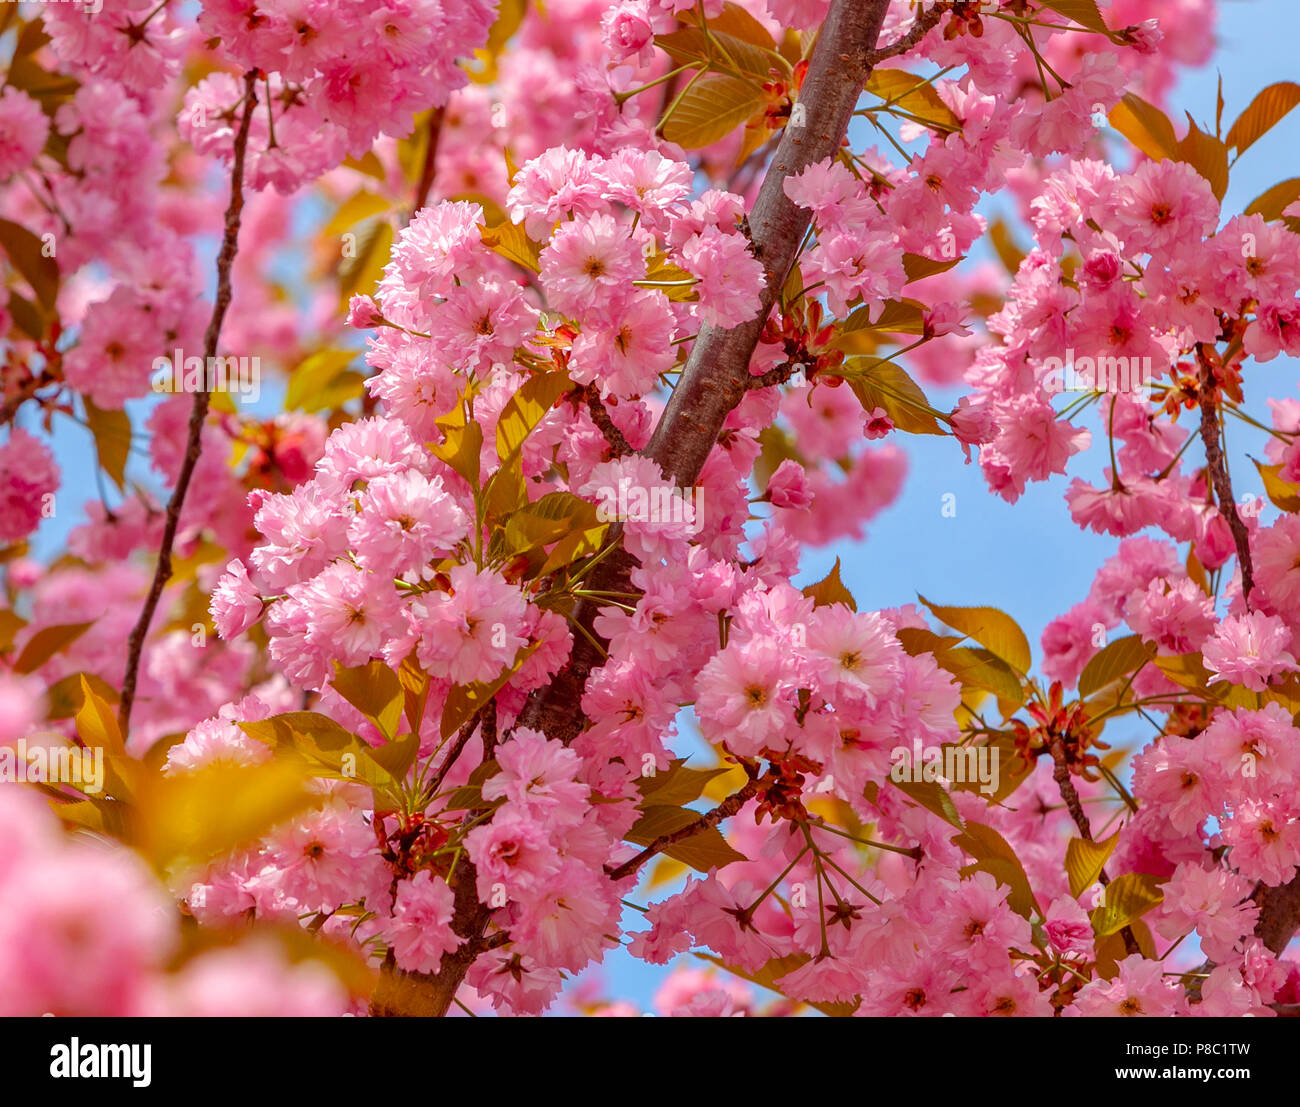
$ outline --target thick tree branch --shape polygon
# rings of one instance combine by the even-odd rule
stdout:
[[[201,436],[211,398],[206,388],[195,393],[189,423],[186,453],[168,506],[157,566],[142,612],[128,639],[127,664],[119,713],[119,723],[124,736],[128,731],[144,642],[164,588],[172,573],[171,557],[181,512],[202,449]],[[245,74],[244,111],[234,143],[230,202],[226,213],[223,239],[217,261],[217,292],[204,341],[204,362],[207,366],[215,356],[225,315],[231,299],[231,269],[235,257],[244,201],[243,184],[245,157],[252,116],[257,103],[256,84],[257,70]]]
[[[703,326],[645,454],[658,463],[667,478],[684,488],[695,484],[728,414],[743,400],[751,379],[749,364],[767,318],[795,261],[811,220],[811,212],[795,205],[785,194],[785,179],[838,152],[870,70],[870,61],[889,0],[835,0],[820,32],[800,95],[805,125],[786,127],[748,220],[754,252],[766,270],[759,310],[751,320],[729,330]],[[595,647],[579,635],[569,663],[549,686],[532,695],[520,721],[564,742],[571,741],[583,727],[580,700],[590,672],[604,661]],[[594,573],[590,588],[602,591],[625,591],[633,559],[620,551],[606,560]],[[589,629],[597,608],[585,602],[575,606],[574,618]]]
[[[1280,956],[1300,925],[1300,872],[1287,884],[1276,887],[1262,887],[1253,895],[1260,908],[1260,914],[1254,932],[1275,955]]]
[[[659,464],[666,477],[684,488],[695,484],[728,414],[744,399],[750,377],[749,364],[769,313],[796,258],[812,217],[810,212],[793,204],[784,192],[785,179],[838,152],[870,71],[871,59],[889,0],[834,0],[815,45],[799,100],[805,106],[804,125],[786,127],[748,221],[754,251],[766,271],[759,309],[752,320],[728,331],[706,325],[698,336],[664,414],[645,453]],[[579,634],[569,662],[548,687],[531,695],[518,724],[542,730],[551,738],[569,742],[582,730],[581,698],[590,672],[604,661],[597,647]],[[455,929],[468,943],[443,959],[432,985],[434,1013],[445,1013],[471,964],[492,914],[476,897],[473,867],[464,855],[451,875],[456,901]],[[634,561],[619,550],[594,570],[589,587],[597,591],[622,591]],[[589,630],[597,608],[585,602],[576,605],[573,617]]]

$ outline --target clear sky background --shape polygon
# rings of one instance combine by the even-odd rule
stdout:
[[[865,542],[841,544],[806,554],[799,584],[820,579],[839,556],[844,578],[863,610],[915,603],[918,592],[939,603],[996,605],[1014,616],[1026,630],[1036,654],[1043,626],[1086,596],[1096,569],[1115,549],[1117,540],[1080,531],[1071,521],[1062,495],[1072,475],[1096,482],[1107,461],[1104,435],[1094,429],[1093,447],[1071,463],[1069,475],[1031,486],[1015,506],[988,492],[977,464],[966,464],[960,447],[950,438],[898,436],[909,457],[909,472],[901,497],[870,524]],[[1217,73],[1224,75],[1224,130],[1260,89],[1275,81],[1300,78],[1295,52],[1300,41],[1300,3],[1295,0],[1224,0],[1220,3],[1215,60],[1205,69],[1186,75],[1169,101],[1173,119],[1187,109],[1205,129],[1212,131]],[[57,517],[45,522],[32,543],[36,556],[47,557],[60,551],[69,529],[82,519],[82,504],[99,496],[88,432],[61,419],[56,427],[55,451],[64,476]],[[1235,165],[1223,211],[1228,218],[1277,181],[1300,174],[1300,112],[1298,108]],[[648,1004],[665,971],[644,965],[615,950],[600,971],[610,994]],[[1295,396],[1297,389],[1297,362],[1283,357],[1247,372],[1247,406],[1255,417],[1268,422],[1263,396]],[[1239,501],[1248,493],[1263,495],[1258,478],[1244,454],[1262,456],[1264,436],[1234,421],[1228,427],[1235,490]],[[950,408],[962,392],[928,389],[935,407]],[[282,390],[266,381],[260,410],[274,411]],[[147,399],[130,404],[138,428],[152,400]],[[941,511],[946,493],[956,495],[956,514],[947,518]],[[148,481],[142,456],[133,462],[131,475]],[[1189,453],[1188,468],[1200,463],[1195,445]],[[643,929],[629,911],[628,928]]]

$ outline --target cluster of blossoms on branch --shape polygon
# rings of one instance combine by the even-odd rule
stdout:
[[[1177,135],[1160,108],[1179,66],[1205,63],[1207,1],[1168,21],[1155,3],[844,3],[839,0],[501,0],[216,0],[198,6],[107,1],[98,17],[71,6],[17,19],[0,113],[1,245],[6,253],[0,463],[5,598],[0,738],[107,750],[106,796],[54,778],[0,797],[17,848],[0,872],[14,927],[46,931],[49,948],[12,950],[13,1013],[444,1013],[452,1006],[537,1015],[616,945],[657,966],[693,952],[725,975],[678,967],[658,1002],[664,1012],[898,1015],[1269,1014],[1300,999],[1276,898],[1299,867],[1300,401],[1276,399],[1264,479],[1279,519],[1234,504],[1222,422],[1245,412],[1251,363],[1299,353],[1300,191],[1224,218],[1229,149],[1245,150],[1276,118]],[[1108,488],[1074,478],[1066,497],[1076,524],[1122,540],[1084,601],[1048,626],[1038,680],[1026,636],[1002,611],[931,604],[862,611],[838,574],[799,589],[802,554],[862,531],[902,490],[905,434],[947,436],[1008,502],[1106,440]],[[156,358],[249,349],[287,371],[286,412],[266,414],[182,395],[148,400]],[[113,494],[89,504],[60,561],[44,566],[25,544],[64,492],[54,454],[36,431],[85,424]],[[828,123],[819,36],[865,34],[853,47],[866,90],[840,134]],[[961,262],[991,230],[980,200],[1001,193],[1035,239],[1024,254],[993,228],[1010,271]],[[1061,365],[1084,358],[1143,369],[1142,391],[1093,387],[1060,396]],[[298,195],[330,200],[332,217],[314,245],[300,239]],[[216,308],[204,304],[206,237],[220,235]],[[591,1013],[635,1013],[579,985],[567,1001]],[[1117,728],[1155,724],[1124,773]],[[934,408],[913,375],[964,392],[951,412]],[[316,254],[305,293],[281,268]],[[729,972],[779,994],[767,1010]],[[64,837],[49,809],[104,850]],[[700,466],[684,467],[685,442],[703,436]],[[994,774],[953,779],[964,757]],[[740,348],[735,387],[718,373]]]

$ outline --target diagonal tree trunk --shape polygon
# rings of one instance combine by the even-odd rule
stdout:
[[[811,213],[793,204],[785,194],[784,181],[808,166],[835,154],[845,139],[852,114],[869,75],[888,0],[834,0],[813,51],[798,102],[803,106],[803,125],[786,127],[749,218],[751,243],[767,274],[759,311],[751,321],[728,330],[704,326],[645,454],[657,462],[667,477],[683,487],[695,484],[727,416],[740,402],[747,388],[750,361],[764,324],[794,262],[811,221]],[[568,742],[583,729],[580,699],[589,674],[602,660],[598,650],[580,634],[569,663],[549,686],[530,697],[519,723],[544,731],[551,738]],[[438,974],[415,979],[397,970],[387,970],[371,1012],[378,1015],[397,1013],[405,1006],[398,997],[415,989],[420,993],[419,1014],[445,1015],[473,960],[463,949],[443,957]],[[448,879],[456,893],[455,931],[475,950],[480,948],[491,914],[474,896],[475,870],[464,855]],[[593,574],[592,589],[609,590],[625,578],[634,561],[621,552],[608,558]],[[584,602],[573,613],[589,630],[596,609]]]

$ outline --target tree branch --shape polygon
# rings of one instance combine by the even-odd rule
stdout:
[[[411,213],[412,217],[425,205],[436,175],[436,160],[441,131],[445,116],[445,107],[433,108],[428,124],[428,140],[421,172]]]
[[[1089,842],[1093,841],[1089,817],[1083,809],[1081,800],[1070,776],[1068,760],[1062,736],[1054,736],[1049,743],[1049,749],[1054,762],[1053,776],[1063,800],[1083,839]],[[1127,955],[1140,953],[1140,948],[1131,927],[1125,926],[1121,931]],[[1104,888],[1111,882],[1102,867],[1098,874],[1098,881]]]
[[[838,152],[870,70],[870,61],[889,0],[835,0],[818,37],[799,99],[805,106],[805,126],[785,129],[748,220],[754,252],[766,270],[758,313],[749,321],[729,330],[703,326],[645,454],[658,464],[666,477],[684,488],[695,484],[728,414],[742,401],[750,383],[749,364],[771,309],[796,258],[811,221],[811,212],[795,205],[785,194],[784,180]],[[595,647],[579,636],[569,662],[548,687],[531,695],[520,722],[568,743],[583,729],[580,701],[589,673],[604,661]],[[608,558],[593,574],[591,589],[610,592],[628,591],[627,577],[635,562],[621,550]],[[573,618],[589,630],[598,607],[585,601],[574,606]]]
[[[1215,492],[1219,511],[1229,526],[1237,552],[1242,581],[1243,598],[1249,610],[1249,597],[1254,586],[1252,561],[1247,530],[1238,512],[1228,470],[1221,443],[1221,429],[1218,412],[1218,392],[1210,366],[1198,347],[1201,364],[1201,384],[1199,398],[1201,413],[1200,429],[1206,455],[1207,467]]]
[[[660,836],[636,855],[615,868],[606,867],[606,872],[612,881],[617,882],[632,874],[644,863],[673,844],[683,841],[707,829],[714,827],[724,819],[737,813],[759,791],[759,778],[751,777],[744,786],[721,802],[716,808],[702,815],[699,819],[676,831]]]
[[[201,436],[211,397],[205,388],[195,393],[189,423],[186,453],[168,506],[158,560],[151,586],[140,616],[128,639],[127,664],[119,713],[119,723],[124,736],[128,732],[144,642],[164,588],[172,573],[171,556],[183,504],[202,449]],[[231,269],[235,257],[244,201],[243,182],[246,149],[253,112],[257,104],[256,85],[257,70],[245,74],[244,111],[234,143],[230,202],[226,213],[223,239],[217,261],[217,292],[205,337],[204,350],[205,365],[215,357],[223,321],[231,299]]]
[[[765,268],[765,283],[754,319],[730,330],[703,326],[645,454],[658,463],[665,476],[683,488],[695,484],[728,414],[743,400],[750,375],[749,363],[769,313],[796,258],[812,213],[793,204],[784,192],[785,179],[838,152],[867,77],[888,0],[834,0],[813,51],[799,101],[806,106],[804,127],[786,127],[748,220],[755,254]],[[568,663],[547,687],[530,695],[517,724],[542,730],[548,737],[568,743],[583,729],[580,701],[590,672],[604,661],[598,648],[579,634]],[[476,897],[473,865],[463,856],[451,875],[456,901],[454,928],[467,942],[453,954],[444,955],[433,984],[435,1013],[445,1014],[470,965],[492,914]],[[590,586],[595,591],[624,591],[634,560],[619,550],[594,569]],[[584,600],[575,606],[573,617],[589,630],[598,608]]]

